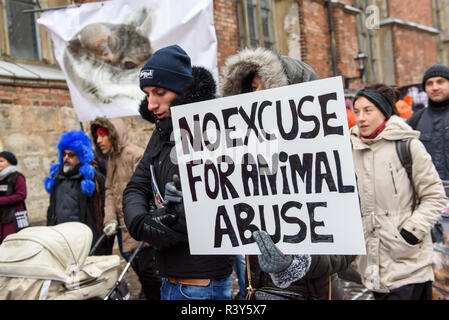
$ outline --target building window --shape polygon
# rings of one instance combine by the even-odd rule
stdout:
[[[0,0],[0,60],[18,63],[38,64],[51,65],[55,66],[57,62],[54,57],[52,44],[50,35],[37,24],[37,20],[39,16],[40,12],[23,12],[26,10],[32,10],[41,7],[44,9],[69,5],[71,0],[47,0],[43,1],[33,0]]]
[[[273,15],[274,7],[273,0],[241,0],[237,2],[238,6],[239,23],[241,47],[255,47],[260,46],[271,49],[275,49],[275,43],[273,27],[274,13]]]
[[[37,0],[0,0],[0,84],[21,86],[44,87],[67,88],[67,86],[64,75],[58,66],[53,53],[53,49],[50,35],[37,25],[37,20],[40,14],[36,12],[23,12],[39,8],[40,6]],[[42,1],[44,6],[43,9],[69,4],[69,0],[46,0]]]
[[[2,55],[12,58],[28,60],[41,60],[41,52],[39,30],[36,21],[36,13],[23,13],[24,10],[36,8],[32,0],[2,0],[3,10],[2,14],[6,19],[0,27],[4,29],[2,33],[5,39],[3,39],[2,51]]]

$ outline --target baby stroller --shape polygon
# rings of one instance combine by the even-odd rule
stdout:
[[[120,265],[120,259],[118,255],[88,256],[92,241],[92,232],[87,225],[77,222],[68,222],[53,226],[43,226],[29,227],[7,237],[0,246],[0,299],[5,300],[78,300],[101,299],[110,294],[111,288],[119,289],[116,284],[118,277],[118,269]],[[120,299],[120,295],[114,295],[116,299]]]

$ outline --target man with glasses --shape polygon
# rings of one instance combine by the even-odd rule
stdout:
[[[50,204],[47,211],[47,225],[54,225],[65,222],[76,221],[84,223],[90,227],[93,233],[92,245],[94,245],[103,233],[104,201],[105,179],[98,169],[97,164],[94,159],[94,155],[90,138],[83,131],[70,131],[62,135],[57,147],[59,154],[59,163],[51,165],[50,169],[49,176],[44,179],[44,185],[46,190],[50,195]],[[107,241],[103,241],[94,254],[99,255],[111,254],[107,252]]]

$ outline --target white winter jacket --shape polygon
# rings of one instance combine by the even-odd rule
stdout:
[[[354,261],[355,267],[360,274],[364,284],[368,289],[378,292],[385,292],[409,284],[435,280],[432,266],[433,254],[433,248],[431,240],[430,231],[436,221],[447,204],[447,199],[441,182],[429,155],[422,144],[418,139],[420,132],[412,130],[399,116],[392,116],[387,122],[384,130],[374,139],[359,138],[359,131],[357,125],[351,129],[351,140],[353,148],[353,156],[361,207],[363,224],[367,255],[360,256]],[[419,204],[412,213],[413,192],[411,184],[406,171],[399,160],[394,141],[408,137],[414,138],[410,144],[413,166],[413,179],[418,198]],[[420,241],[415,245],[409,245],[400,234],[401,227],[410,232]]]

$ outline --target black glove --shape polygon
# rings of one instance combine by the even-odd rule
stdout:
[[[157,209],[151,213],[151,216],[153,220],[163,224],[166,226],[170,227],[176,222],[177,218],[177,216],[175,212],[169,212],[166,207]]]
[[[185,215],[184,205],[182,203],[170,207],[167,209],[171,212],[175,212],[170,214],[175,216],[176,217],[175,221],[171,224],[171,228],[176,231],[185,234],[187,234],[186,218]]]
[[[178,232],[185,234],[187,233],[186,221],[185,217],[185,213],[183,203],[175,205],[173,204],[167,207],[162,208],[157,210],[154,219],[156,219],[163,224],[168,227]]]
[[[151,214],[146,216],[144,220],[142,231],[142,236],[138,239],[144,240],[150,243],[159,249],[165,247],[170,247],[175,245],[181,242],[187,241],[187,237],[185,233],[181,233],[171,226],[169,226],[175,218],[173,214],[167,214],[165,208],[158,209]]]
[[[261,270],[268,273],[278,273],[283,271],[287,269],[291,264],[293,260],[292,256],[288,255],[284,255],[276,246],[273,242],[268,234],[264,231],[253,231],[253,236],[261,252],[261,255],[258,255],[258,259]]]
[[[401,235],[406,242],[412,245],[416,245],[419,241],[413,234],[408,231],[404,229],[401,229],[400,232]]]

